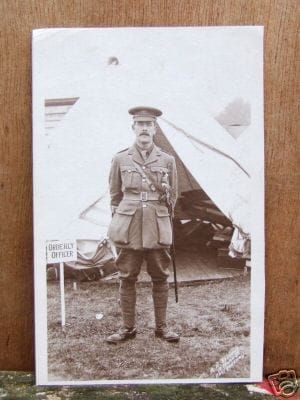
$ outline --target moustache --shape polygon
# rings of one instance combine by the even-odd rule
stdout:
[[[150,136],[150,134],[148,132],[144,131],[140,133],[139,136],[144,136],[142,135],[146,136]]]

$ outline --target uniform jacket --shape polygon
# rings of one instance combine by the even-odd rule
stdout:
[[[150,195],[160,197],[164,191],[163,183],[168,183],[170,190],[170,199],[174,207],[177,197],[177,174],[175,160],[173,156],[169,155],[155,145],[145,162],[134,144],[132,147],[119,153],[113,158],[109,177],[109,181],[111,200],[111,206],[116,207],[108,232],[109,238],[114,242],[117,247],[122,247],[134,249],[153,249],[169,247],[172,242],[172,232],[169,213],[165,201],[153,201],[155,200],[142,201],[140,198],[140,192],[146,192]],[[136,162],[149,178],[146,179],[135,165]]]

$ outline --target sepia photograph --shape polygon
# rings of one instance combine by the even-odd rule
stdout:
[[[34,226],[35,321],[36,377],[38,385],[252,382],[262,379],[264,314],[264,146],[263,95],[263,28],[259,26],[217,27],[38,29],[32,35]]]

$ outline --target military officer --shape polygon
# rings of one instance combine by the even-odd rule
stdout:
[[[135,316],[136,294],[136,283],[143,261],[146,261],[147,269],[152,281],[152,294],[154,305],[155,327],[155,336],[170,342],[179,342],[179,335],[169,330],[166,323],[166,316],[168,296],[168,280],[170,259],[170,246],[172,242],[172,233],[168,203],[174,207],[177,199],[177,175],[174,157],[164,152],[154,144],[153,139],[157,129],[156,118],[163,114],[160,110],[148,107],[136,107],[128,110],[133,117],[133,130],[135,134],[135,142],[131,147],[116,154],[112,162],[109,179],[112,213],[113,217],[108,231],[108,235],[118,249],[116,264],[119,271],[120,285],[119,292],[123,323],[122,328],[107,338],[108,343],[117,343],[136,337]]]

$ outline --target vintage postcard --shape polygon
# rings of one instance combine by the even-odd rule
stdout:
[[[263,111],[263,28],[254,26],[225,27],[120,28],[82,29],[42,29],[33,31],[33,140],[36,370],[37,384],[48,385],[251,382],[262,379],[264,303],[264,138]]]

